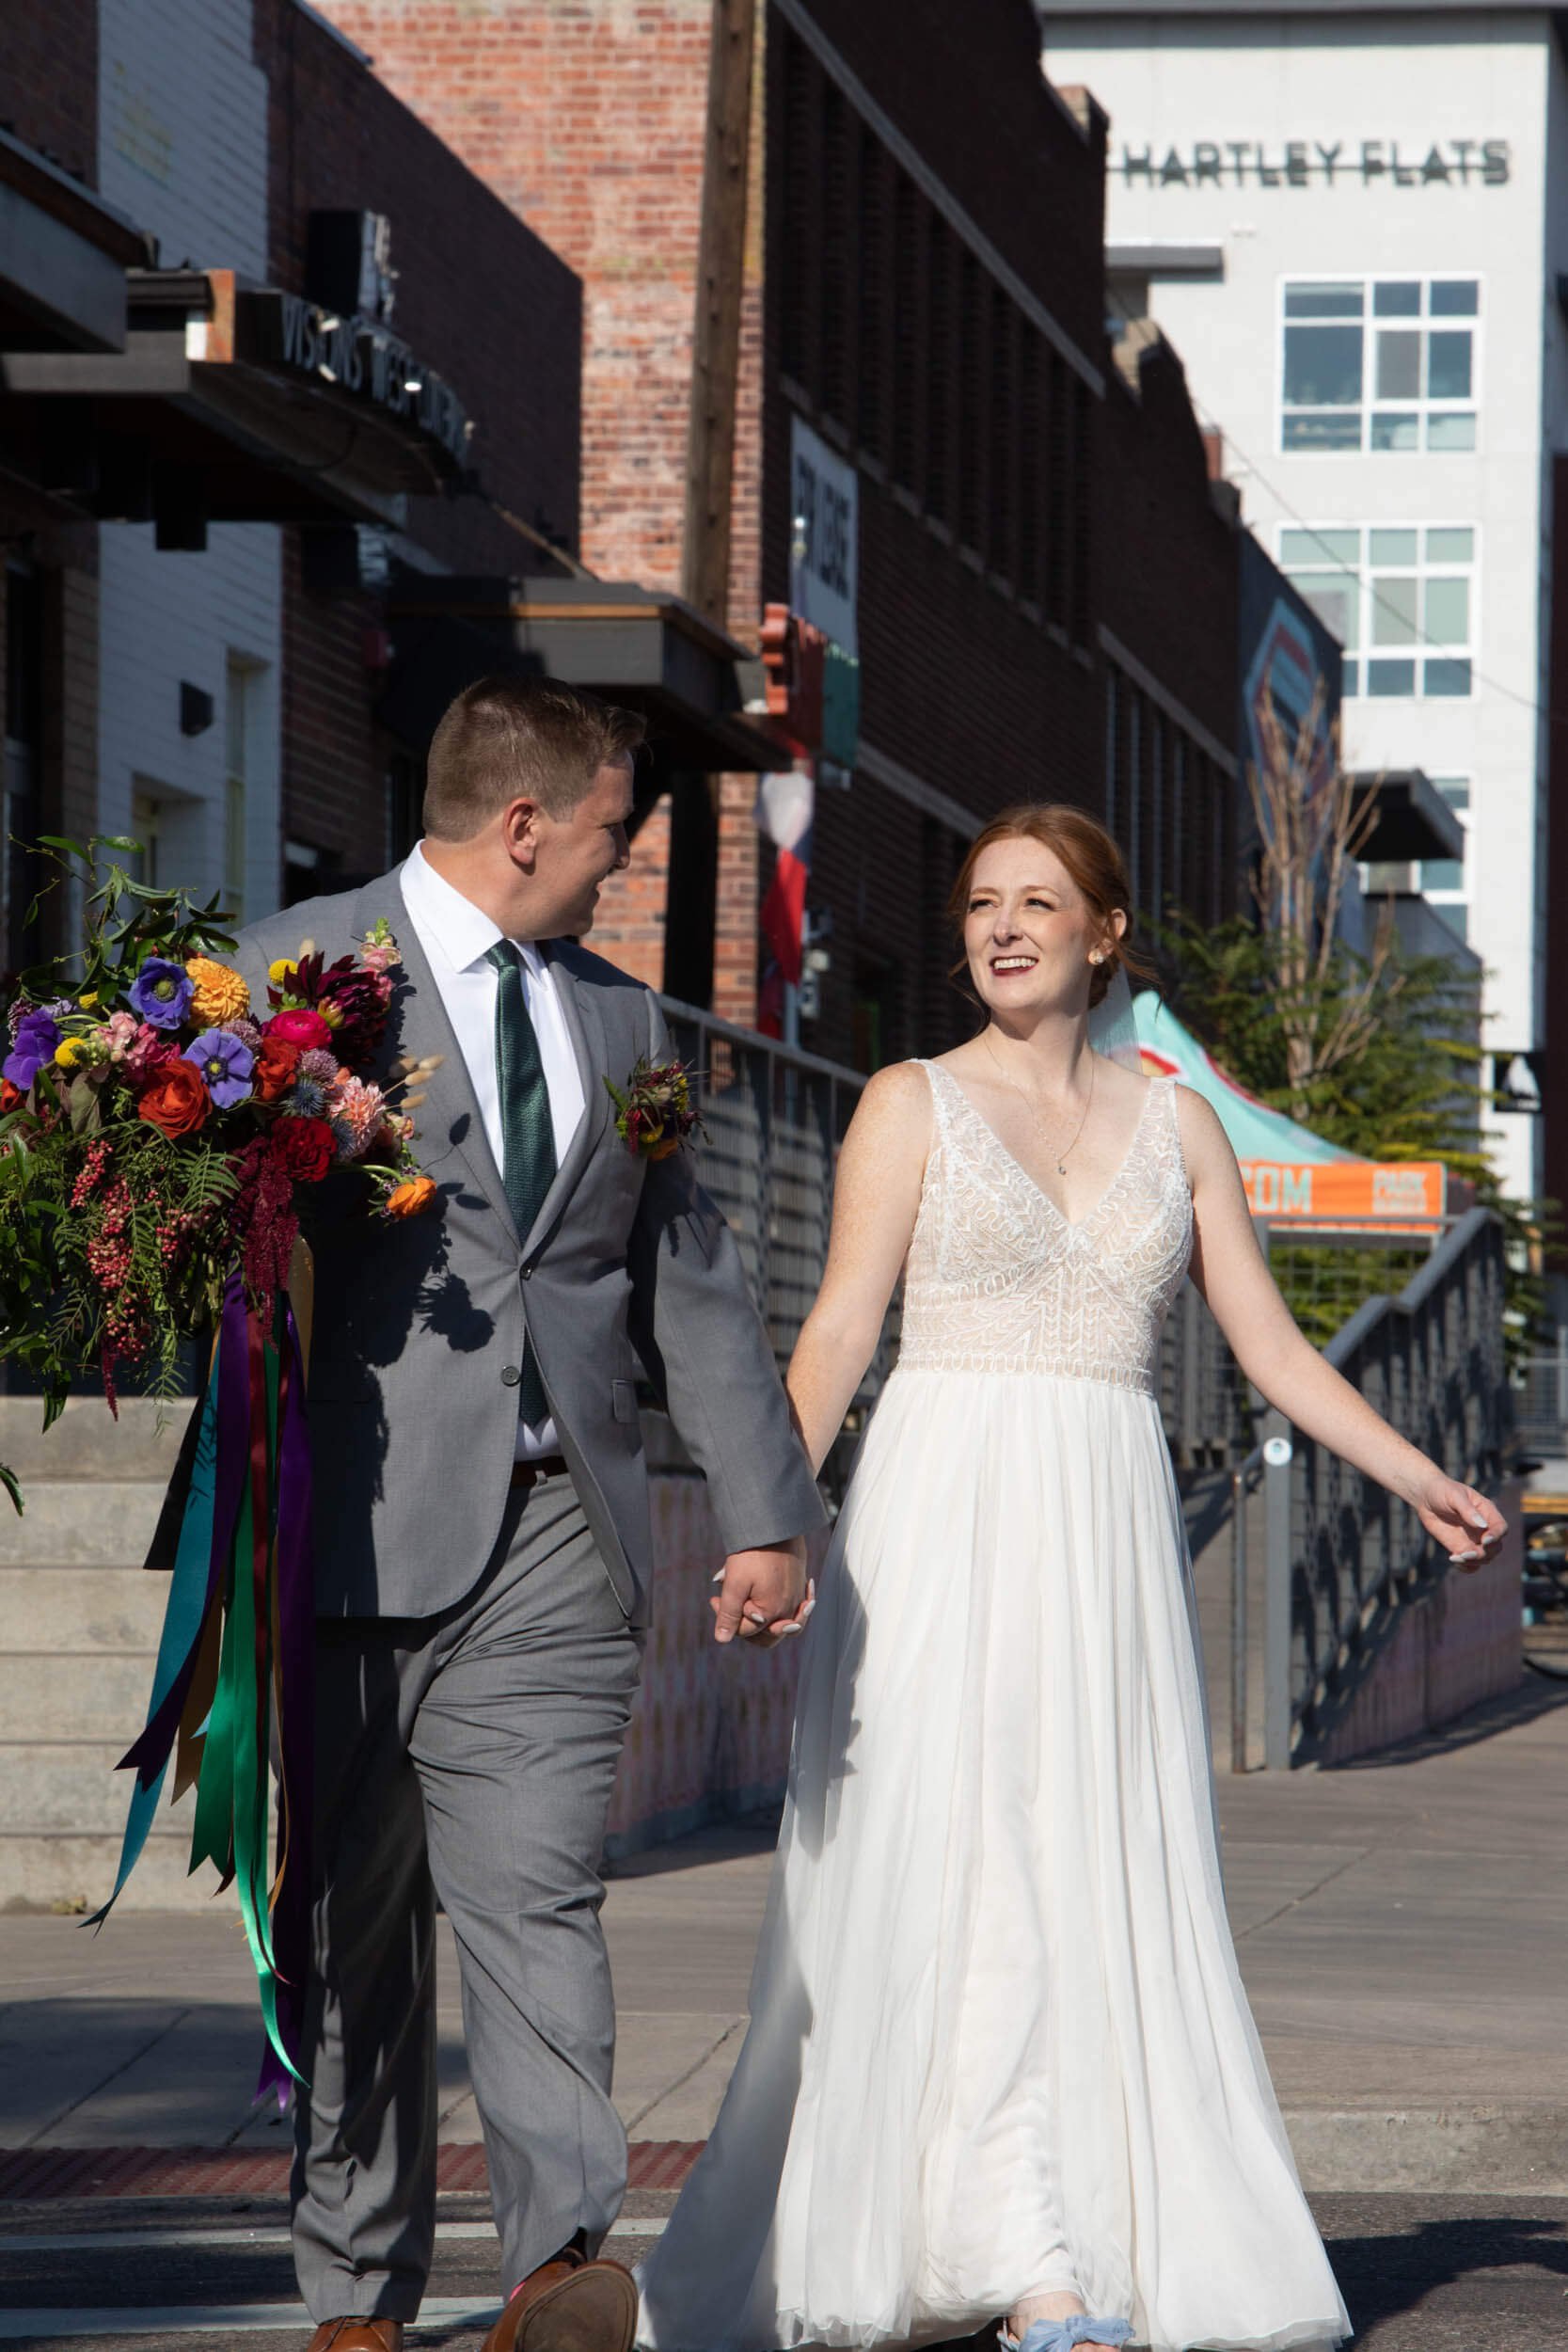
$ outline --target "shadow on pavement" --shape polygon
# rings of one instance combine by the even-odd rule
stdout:
[[[1531,1677],[1513,1690],[1483,1702],[1449,1723],[1402,1743],[1340,1762],[1321,1764],[1317,1769],[1325,1773],[1337,1774],[1386,1770],[1463,1751],[1505,1731],[1552,1713],[1568,1705],[1568,1685]]]
[[[1486,2277],[1500,2287],[1499,2273],[1524,2274],[1540,2286],[1547,2278],[1568,2278],[1568,2246],[1560,2203],[1555,2211],[1449,2214],[1362,2234],[1341,2234],[1315,2198],[1329,2255],[1359,2339],[1379,2323],[1422,2305],[1447,2289]],[[1530,2341],[1528,2328],[1517,2339],[1522,2347]]]

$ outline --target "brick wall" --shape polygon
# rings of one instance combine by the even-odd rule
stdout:
[[[373,55],[376,72],[503,201],[522,215],[582,278],[581,557],[600,576],[678,588],[711,0],[593,0],[574,9],[522,11],[495,0],[327,0],[332,20]],[[761,223],[764,81],[759,35],[730,553],[729,627],[743,643],[754,644],[760,617],[764,348]],[[715,948],[715,1009],[749,1023],[755,1008],[754,779],[721,782],[720,898]],[[594,945],[641,977],[659,982],[669,833],[648,824],[637,838],[634,871],[601,900]]]
[[[1234,610],[1226,532],[1210,505],[1179,376],[1152,375],[1135,396],[1116,379],[1102,328],[1103,119],[1088,100],[1066,101],[1040,81],[1035,17],[1022,0],[809,0],[809,11],[763,0],[731,575],[731,628],[748,636],[763,602],[789,594],[789,420],[800,412],[859,470],[863,734],[881,778],[818,793],[811,901],[832,915],[832,964],[807,1043],[840,1059],[933,1049],[966,1019],[948,983],[941,911],[969,828],[941,816],[944,802],[982,818],[1018,797],[1060,797],[1104,807],[1107,676],[1102,623],[1223,745],[1233,730]],[[499,0],[329,0],[336,22],[374,54],[377,72],[584,276],[583,554],[596,570],[671,584],[678,576],[708,0],[601,0],[522,14]],[[752,779],[721,787],[716,1006],[744,1021],[754,1004],[755,895],[770,866],[751,826]],[[635,872],[603,906],[594,943],[654,977],[661,835],[645,826]]]
[[[0,41],[0,123],[17,137],[45,152],[75,177],[96,186],[98,138],[98,0],[49,0],[48,6],[30,6],[24,0],[7,8]]]
[[[518,8],[508,0],[329,0],[327,14],[373,56],[377,75],[583,278],[582,556],[602,576],[677,585],[711,0],[591,0],[571,8]]]

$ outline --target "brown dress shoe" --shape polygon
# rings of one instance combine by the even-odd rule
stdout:
[[[638,2293],[630,2272],[617,2262],[588,2259],[577,2249],[568,2249],[528,2276],[487,2335],[483,2352],[632,2352],[638,2313]]]
[[[388,2317],[346,2317],[325,2322],[317,2328],[309,2347],[309,2352],[403,2352],[404,2328],[402,2321]]]

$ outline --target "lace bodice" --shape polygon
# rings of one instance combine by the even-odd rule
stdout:
[[[934,1106],[934,1130],[906,1274],[899,1369],[1045,1374],[1153,1391],[1160,1328],[1186,1274],[1192,1241],[1192,1207],[1180,1140],[1174,1080],[1152,1081],[1128,1153],[1107,1189],[1084,1217],[1070,1222],[1011,1155],[946,1069],[926,1061]]]

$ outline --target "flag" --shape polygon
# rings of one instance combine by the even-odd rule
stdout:
[[[801,977],[804,909],[811,853],[815,788],[812,775],[798,770],[761,777],[754,814],[757,826],[777,847],[776,869],[761,907],[761,927],[784,983],[798,987]]]

